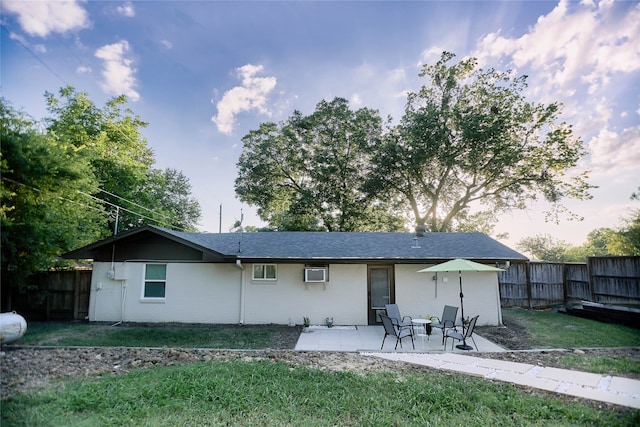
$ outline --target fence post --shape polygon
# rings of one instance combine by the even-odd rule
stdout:
[[[51,306],[50,287],[50,280],[46,280],[45,291],[45,317],[46,321],[50,321]]]
[[[531,309],[532,307],[532,296],[531,275],[530,271],[531,267],[531,262],[527,262],[525,271],[526,277],[527,300],[528,308]]]
[[[589,286],[590,301],[596,302],[595,301],[595,296],[594,289],[593,276],[592,259],[591,257],[587,257],[586,261],[587,265],[587,270]]]
[[[562,274],[563,294],[563,304],[566,306],[568,302],[568,295],[567,276],[567,272],[566,263],[562,262]]]
[[[73,320],[78,320],[79,305],[80,285],[80,281],[79,277],[80,270],[76,269],[74,272],[74,276],[73,285],[74,289],[73,308]]]

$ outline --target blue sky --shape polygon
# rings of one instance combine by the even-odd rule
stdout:
[[[67,83],[88,94],[99,107],[111,96],[127,94],[130,108],[150,125],[143,132],[155,154],[158,168],[178,168],[189,178],[203,211],[201,231],[219,231],[219,206],[223,205],[222,230],[226,232],[244,211],[244,225],[261,225],[253,208],[236,201],[233,186],[236,175],[235,165],[242,148],[241,138],[264,121],[284,121],[295,109],[309,115],[319,101],[339,96],[350,100],[352,108],[368,107],[399,120],[408,92],[419,90],[421,65],[437,60],[444,49],[460,57],[475,56],[483,66],[529,75],[528,99],[540,102],[563,101],[563,120],[570,122],[590,153],[572,173],[591,169],[591,183],[597,186],[590,201],[566,203],[569,208],[585,218],[582,222],[545,223],[543,203],[532,204],[529,210],[501,216],[495,232],[511,235],[504,242],[512,246],[523,237],[545,232],[575,245],[583,243],[588,232],[599,227],[617,227],[629,209],[640,206],[628,198],[640,185],[640,3],[625,1],[492,1],[410,1],[319,1],[129,1],[1,1],[2,25],[0,78],[2,97],[39,120],[45,113],[44,91],[55,92]]]

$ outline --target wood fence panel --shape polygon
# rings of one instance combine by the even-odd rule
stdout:
[[[74,320],[83,320],[88,319],[89,311],[90,292],[92,272],[91,270],[75,270],[75,284],[76,282],[74,301]]]
[[[73,320],[74,293],[74,272],[60,271],[42,273],[42,280],[46,281],[47,289],[47,320]]]
[[[527,286],[527,264],[512,264],[506,271],[498,273],[499,287],[501,299],[501,303],[503,307],[529,307],[529,298]]]
[[[552,305],[560,304],[564,302],[563,265],[556,263],[529,263],[529,271],[531,294],[531,307],[546,307]]]
[[[28,321],[69,320],[83,320],[88,316],[89,296],[92,270],[75,270],[73,271],[48,271],[35,274],[28,277],[28,285],[25,289],[13,289],[12,300],[12,309],[24,315]]]
[[[565,277],[566,301],[584,300],[591,301],[592,296],[589,279],[589,272],[586,264],[565,264]]]
[[[609,304],[640,305],[640,257],[615,257],[589,257],[586,264],[573,264],[531,262],[524,264],[514,264],[506,271],[498,274],[502,307],[526,307],[530,308],[557,305],[577,300],[582,300]]]
[[[590,279],[593,291],[593,302],[612,304],[640,304],[640,257],[591,257],[587,260],[590,273]]]

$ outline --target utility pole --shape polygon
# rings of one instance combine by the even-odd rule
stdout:
[[[220,204],[219,213],[219,233],[222,233],[222,212],[223,206],[224,205]]]
[[[118,228],[119,214],[120,207],[118,206],[116,206],[116,213],[115,218],[114,229],[113,233],[115,237],[116,236],[118,232]]]

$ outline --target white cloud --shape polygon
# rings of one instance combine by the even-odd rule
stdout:
[[[511,55],[513,63],[516,67],[530,66],[534,68],[540,80],[552,85],[564,89],[574,81],[580,81],[589,85],[589,92],[594,92],[611,81],[611,74],[617,72],[631,73],[640,69],[640,4],[630,8],[629,13],[621,13],[613,10],[611,1],[571,3],[566,0],[561,0],[550,14],[540,17],[528,33],[518,38],[506,38],[501,36],[499,32],[486,35],[479,43],[479,50],[473,53],[485,64],[490,57],[499,58]]]
[[[165,47],[165,48],[170,49],[173,47],[173,43],[171,41],[164,39],[159,42]]]
[[[12,13],[18,15],[18,21],[25,32],[33,36],[45,37],[51,33],[61,33],[88,28],[90,24],[88,13],[80,4],[80,2],[74,0],[44,1],[17,1],[10,0],[6,1],[2,1],[1,5],[4,13]]]
[[[47,51],[46,46],[42,44],[33,44],[29,43],[27,39],[23,36],[19,34],[13,32],[9,32],[10,39],[15,40],[23,46],[28,48],[38,53],[46,53]]]
[[[212,117],[212,121],[216,124],[219,131],[226,134],[231,134],[234,128],[236,115],[242,112],[254,110],[262,114],[269,114],[269,110],[266,108],[267,96],[272,92],[276,85],[276,77],[257,77],[255,76],[263,70],[263,66],[248,64],[236,69],[237,74],[242,80],[242,85],[235,87],[224,93],[223,97],[217,104],[218,115]]]
[[[362,106],[362,100],[359,94],[356,93],[351,96],[350,103],[352,106],[358,108]]]
[[[126,17],[134,17],[135,15],[135,9],[133,5],[130,1],[128,1],[123,4],[117,7],[116,10],[118,13]]]
[[[104,68],[102,72],[102,80],[99,85],[106,93],[117,96],[124,94],[133,101],[137,101],[140,97],[138,92],[133,88],[137,85],[134,74],[137,71],[132,67],[133,61],[126,56],[130,49],[129,44],[125,39],[117,43],[103,46],[95,52],[95,56],[104,61]]]
[[[594,172],[619,174],[628,171],[637,171],[638,165],[640,165],[640,125],[634,127],[625,129],[620,134],[607,130],[602,130],[599,134],[589,141],[589,147],[591,154],[591,162]]]
[[[91,73],[92,71],[92,70],[89,66],[83,65],[76,67],[76,72],[79,74]]]
[[[421,69],[424,64],[432,64],[439,60],[442,54],[442,52],[448,50],[440,46],[434,46],[429,49],[424,51],[423,51],[420,57],[420,61],[416,65]]]

